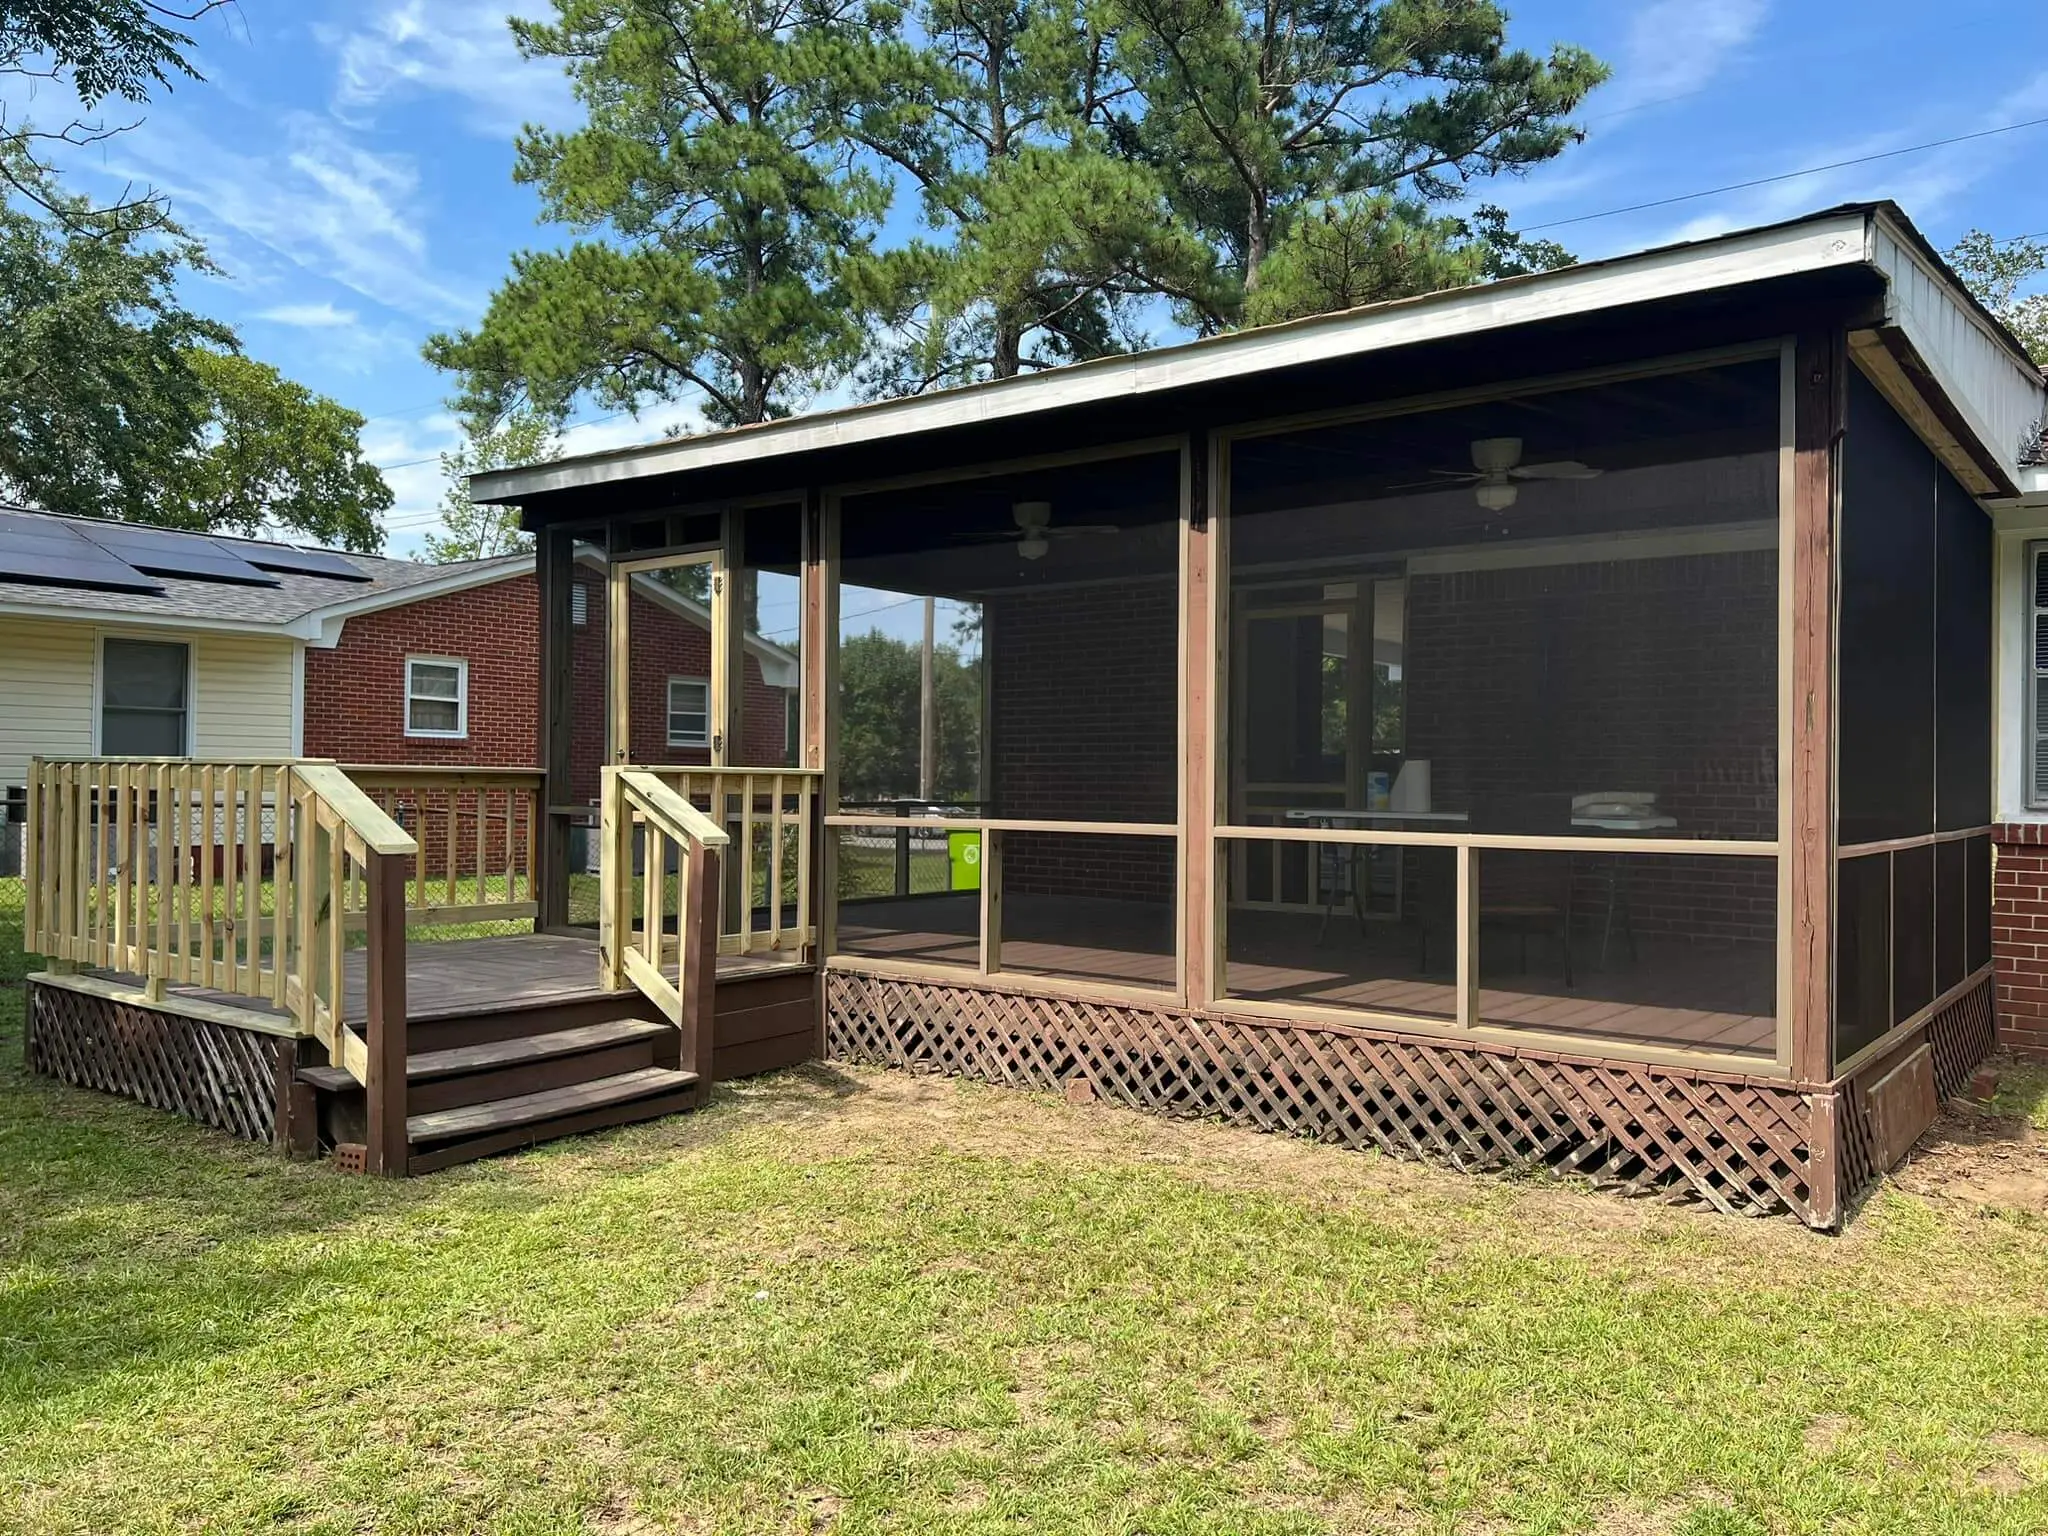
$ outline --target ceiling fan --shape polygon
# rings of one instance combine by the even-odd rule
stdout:
[[[1476,439],[1471,444],[1472,471],[1436,471],[1439,480],[1470,483],[1479,505],[1489,511],[1504,511],[1516,503],[1520,481],[1586,480],[1599,476],[1603,471],[1575,460],[1555,460],[1522,465],[1523,440],[1517,436]]]
[[[1118,526],[1105,524],[1052,526],[1051,522],[1052,508],[1048,501],[1020,501],[1012,504],[1011,515],[1016,526],[1013,530],[963,533],[955,536],[973,540],[1015,542],[1019,557],[1030,562],[1043,558],[1050,550],[1050,539],[1061,538],[1114,535],[1126,531]]]

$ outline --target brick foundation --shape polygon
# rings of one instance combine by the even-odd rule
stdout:
[[[2003,823],[1994,827],[1993,947],[1997,986],[1996,1007],[1999,1046],[2014,1053],[2048,1060],[2048,823]]]

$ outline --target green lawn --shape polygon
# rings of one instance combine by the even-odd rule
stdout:
[[[26,1077],[20,1066],[20,961],[0,954],[0,1531],[405,1533],[1014,1532],[1239,1533],[2036,1533],[2048,1528],[2048,1221],[1943,1195],[1887,1190],[1840,1239],[1525,1180],[1478,1178],[1283,1140],[908,1075],[811,1069],[719,1091],[709,1112],[394,1185],[291,1164],[156,1112]],[[2008,1107],[2038,1114],[2048,1078],[2008,1073]]]

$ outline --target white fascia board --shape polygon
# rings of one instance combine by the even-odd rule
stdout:
[[[49,606],[31,603],[0,601],[0,617],[39,620],[54,623],[78,623],[102,626],[212,633],[268,635],[284,635],[292,632],[288,624],[247,620],[216,619],[200,615],[140,613],[124,609]]]
[[[2013,484],[2022,484],[2020,448],[2048,411],[2048,394],[2039,369],[2023,356],[1955,289],[1954,281],[1928,261],[1917,243],[1900,232],[1881,212],[1873,218],[1872,262],[1886,276],[1886,319],[1907,338],[1943,396]]]
[[[544,494],[753,460],[869,444],[912,433],[1012,420],[1045,411],[1139,396],[1470,334],[1581,315],[1630,304],[1730,288],[1802,273],[1870,264],[1870,212],[1853,208],[1791,224],[1461,289],[1054,369],[1047,372],[526,467],[485,472],[470,479],[475,500],[516,502]]]

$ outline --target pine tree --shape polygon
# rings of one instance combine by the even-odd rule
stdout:
[[[428,359],[461,375],[460,403],[473,418],[490,421],[521,404],[560,420],[580,393],[617,408],[696,395],[714,425],[753,423],[786,413],[810,390],[844,375],[862,351],[888,263],[872,243],[890,188],[826,122],[820,102],[861,94],[852,78],[872,63],[875,38],[894,34],[898,12],[883,0],[557,0],[553,21],[511,23],[525,56],[563,61],[588,116],[573,132],[524,131],[515,176],[539,189],[546,218],[590,233],[563,251],[521,253],[476,331],[430,339]]]

